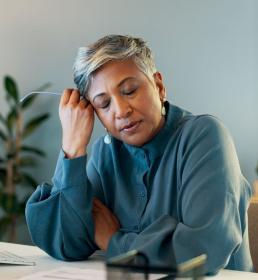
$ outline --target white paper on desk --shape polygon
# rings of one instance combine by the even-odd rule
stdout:
[[[34,279],[41,280],[106,280],[106,271],[102,270],[92,269],[84,269],[69,267],[60,267],[60,268],[52,270],[45,271],[34,273],[30,275],[19,278],[21,280],[36,280]]]

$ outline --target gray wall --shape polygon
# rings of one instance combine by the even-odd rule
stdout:
[[[60,92],[66,87],[73,87],[72,74],[72,64],[78,47],[90,43],[103,35],[111,33],[129,34],[145,37],[155,54],[158,69],[163,73],[170,101],[195,113],[211,113],[221,118],[231,132],[235,142],[242,170],[251,183],[256,177],[254,170],[258,159],[257,98],[258,65],[256,48],[258,50],[257,33],[258,0],[176,0],[146,1],[134,0],[126,1],[118,0],[100,1],[76,0],[72,1],[64,0],[0,0],[0,79],[6,74],[11,74],[17,79],[21,92],[25,93],[48,81],[53,84],[50,90]],[[50,111],[52,115],[50,121],[31,137],[30,142],[48,151],[48,158],[40,161],[34,172],[39,181],[50,180],[54,169],[57,155],[60,147],[61,133],[58,117],[58,99],[42,97],[36,102],[34,107],[29,109],[28,115],[34,115],[40,112]],[[0,111],[6,111],[3,95],[3,89],[1,84],[0,93]],[[94,138],[104,133],[99,122],[95,128]]]

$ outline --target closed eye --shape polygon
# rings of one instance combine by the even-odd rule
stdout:
[[[136,88],[132,89],[134,90],[127,91],[123,91],[122,94],[127,95],[131,95],[138,89]]]
[[[110,101],[109,101],[105,102],[105,103],[100,105],[99,107],[102,109],[104,109],[108,108],[108,107],[110,103]]]

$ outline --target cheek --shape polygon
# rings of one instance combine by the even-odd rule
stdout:
[[[159,118],[159,117],[161,114],[161,102],[159,98],[155,95],[153,96],[149,96],[149,98],[148,99],[144,98],[141,99],[139,103],[139,109],[140,111],[144,111],[149,117],[149,118],[154,119]]]
[[[113,125],[114,121],[113,123],[111,116],[110,118],[109,114],[105,114],[104,112],[96,112],[96,113],[98,117],[98,118],[102,124],[107,130],[111,130],[113,126]]]

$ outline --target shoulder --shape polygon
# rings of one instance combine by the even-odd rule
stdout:
[[[212,115],[204,114],[205,115],[200,115],[194,116],[187,121],[186,124],[186,129],[189,129],[189,131],[192,131],[198,128],[199,130],[200,128],[216,131],[226,130],[226,128],[222,121],[218,118]]]
[[[182,156],[187,155],[189,156],[194,154],[195,156],[200,157],[207,155],[213,154],[214,158],[217,158],[220,154],[222,158],[228,156],[236,159],[236,155],[235,146],[232,138],[227,128],[219,118],[209,115],[200,115],[198,116],[194,116],[187,120],[184,124],[181,132],[179,148],[179,152]]]
[[[171,103],[168,109],[169,114],[168,118],[169,126],[170,131],[173,132],[178,131],[177,135],[180,135],[187,138],[191,137],[195,137],[198,135],[219,135],[228,133],[227,129],[220,119],[212,115],[208,114],[199,115],[195,115],[188,111],[172,104]]]
[[[230,134],[227,128],[220,119],[214,116],[210,115],[197,115],[199,116],[194,116],[186,121],[183,130],[183,137],[188,139],[190,140],[197,139],[201,140],[202,138],[207,139],[220,141],[228,139],[232,139],[231,138]]]

